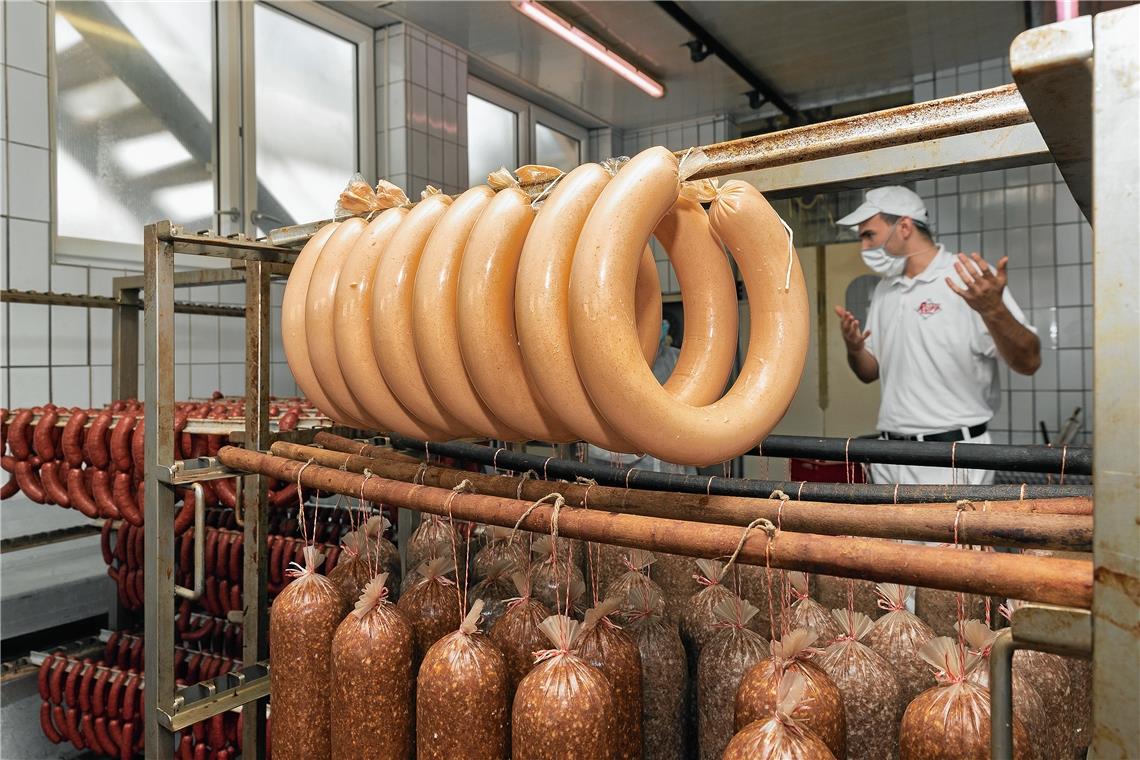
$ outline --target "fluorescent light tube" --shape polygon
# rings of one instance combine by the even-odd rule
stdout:
[[[662,98],[665,93],[664,87],[598,41],[533,0],[516,0],[513,4],[516,9],[532,20],[582,51],[600,63],[627,80],[654,98]]]

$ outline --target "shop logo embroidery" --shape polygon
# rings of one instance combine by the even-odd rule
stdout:
[[[940,312],[942,308],[940,304],[929,299],[922,302],[917,308],[917,313],[924,319]]]

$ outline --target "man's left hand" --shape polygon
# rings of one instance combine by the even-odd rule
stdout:
[[[956,285],[951,278],[947,277],[946,282],[949,288],[963,298],[972,309],[985,316],[1003,308],[1003,293],[1008,279],[1006,269],[1009,257],[1004,257],[998,262],[996,272],[992,271],[979,253],[973,252],[969,258],[960,252],[954,264],[956,271],[965,285],[964,289]]]

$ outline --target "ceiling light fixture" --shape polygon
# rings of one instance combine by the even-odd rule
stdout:
[[[662,98],[665,93],[664,87],[598,41],[533,0],[515,0],[512,4],[517,10],[538,24],[579,49],[654,98]]]

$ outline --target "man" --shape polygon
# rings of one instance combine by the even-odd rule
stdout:
[[[852,313],[836,306],[851,368],[864,383],[882,380],[882,394],[878,422],[881,437],[888,439],[990,443],[987,425],[1000,404],[996,357],[1000,357],[1019,374],[1032,375],[1040,365],[1040,342],[1007,288],[1007,256],[993,270],[978,253],[954,255],[933,240],[924,203],[918,195],[904,187],[890,186],[869,191],[862,206],[838,221],[838,225],[857,226],[864,262],[883,278],[874,289],[865,331]],[[935,484],[949,482],[952,474],[943,468],[875,464],[870,469],[873,483]],[[982,484],[993,482],[993,471],[959,469],[957,483]]]

